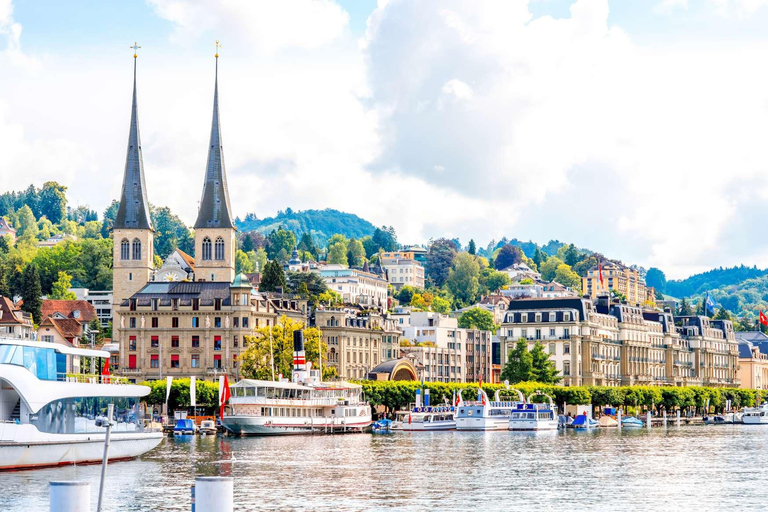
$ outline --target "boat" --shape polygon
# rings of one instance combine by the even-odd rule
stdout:
[[[86,375],[68,372],[76,362],[89,358],[109,359],[109,352],[83,349],[53,342],[0,338],[0,444],[0,470],[10,470],[102,462],[106,432],[105,417],[109,404],[114,404],[114,423],[111,429],[109,456],[110,461],[132,459],[155,448],[163,439],[162,432],[145,430],[139,407],[141,398],[149,395],[150,387],[130,384],[124,379],[107,375]]]
[[[382,434],[391,433],[393,429],[392,427],[393,421],[389,419],[383,418],[376,421],[372,424],[372,434]]]
[[[215,422],[212,420],[203,420],[198,428],[198,432],[202,435],[215,435],[217,432],[217,428]]]
[[[501,430],[509,430],[509,423],[512,412],[519,403],[525,403],[525,397],[519,390],[508,388],[517,392],[520,399],[519,402],[511,401],[501,401],[500,396],[501,390],[497,390],[493,401],[489,400],[487,394],[482,389],[478,387],[478,400],[464,403],[460,393],[456,409],[456,429],[460,431],[478,431]]]
[[[361,399],[362,385],[344,382],[323,383],[320,379],[320,372],[312,369],[311,363],[305,361],[303,331],[294,331],[294,364],[291,382],[286,379],[274,381],[244,379],[230,386],[230,400],[221,422],[222,426],[230,433],[236,435],[289,435],[335,433],[357,433],[367,431],[373,424],[370,405]]]
[[[631,416],[623,417],[621,423],[622,428],[643,428],[646,424],[641,420]]]
[[[188,435],[194,435],[196,432],[196,427],[192,419],[179,419],[176,423],[173,430],[173,436]]]
[[[602,428],[618,428],[618,421],[612,417],[607,415],[603,415],[598,421],[598,426]]]
[[[573,422],[573,417],[569,415],[564,415],[560,414],[558,418],[558,424],[559,428],[569,428],[570,426]]]
[[[768,403],[764,403],[756,407],[748,407],[743,410],[742,422],[745,424],[750,424],[754,425],[759,424],[768,424]]]
[[[396,416],[396,420],[393,425],[393,430],[412,431],[431,431],[452,430],[456,429],[455,410],[453,406],[447,404],[440,406],[430,406],[429,393],[429,389],[424,389],[424,403],[422,406],[421,394],[421,390],[416,389],[416,402],[408,411],[399,411]]]
[[[586,430],[587,429],[594,429],[598,427],[599,423],[592,418],[587,416],[586,414],[582,414],[575,417],[572,423],[568,425],[569,428]]]
[[[559,424],[559,420],[556,407],[551,396],[540,391],[537,391],[528,397],[527,402],[517,403],[511,412],[508,428],[513,431],[527,431],[556,430]],[[532,398],[537,395],[549,398],[549,403],[533,403]]]

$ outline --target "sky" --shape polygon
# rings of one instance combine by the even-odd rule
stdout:
[[[70,202],[102,211],[120,192],[129,124],[134,40],[141,46],[138,59],[139,115],[149,202],[169,207],[191,225],[202,189],[212,111],[215,40],[220,39],[219,88],[224,151],[234,215],[268,217],[283,209],[335,208],[396,229],[401,243],[423,243],[442,236],[485,244],[503,237],[546,243],[550,238],[571,242],[632,264],[662,268],[669,278],[681,278],[709,268],[742,264],[768,267],[768,237],[761,237],[768,201],[768,0],[417,0],[291,0],[279,1],[150,0],[143,2],[0,0],[0,192],[54,180],[69,187]]]

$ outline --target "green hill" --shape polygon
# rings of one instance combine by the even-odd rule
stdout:
[[[768,275],[768,270],[762,270],[755,267],[747,267],[742,265],[738,267],[728,268],[722,268],[722,267],[698,274],[694,275],[682,280],[672,280],[667,282],[664,293],[676,297],[689,297],[706,293],[715,289],[732,287],[735,285],[743,286],[746,281]]]
[[[238,229],[243,232],[256,231],[265,235],[281,226],[299,235],[308,231],[318,243],[323,244],[333,235],[338,233],[350,238],[358,239],[372,234],[375,229],[374,225],[356,215],[332,209],[295,211],[288,207],[285,211],[279,211],[276,216],[263,219],[259,219],[253,214],[247,214],[244,220],[236,219],[235,223]]]

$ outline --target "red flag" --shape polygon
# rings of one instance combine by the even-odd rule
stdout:
[[[110,379],[109,378],[110,374],[109,359],[107,358],[104,365],[102,372],[102,382],[105,383],[109,383]]]
[[[759,322],[763,325],[768,326],[768,317],[761,311],[760,310],[759,317]]]
[[[599,280],[602,286],[604,287],[604,281],[603,279],[602,266],[600,261],[598,265],[599,273]]]
[[[220,418],[223,420],[224,407],[231,397],[231,393],[229,387],[227,375],[225,374],[223,377],[223,389],[220,398]]]

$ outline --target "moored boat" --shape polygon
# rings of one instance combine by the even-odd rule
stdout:
[[[134,458],[156,447],[162,441],[163,433],[144,430],[139,404],[141,398],[149,394],[151,388],[124,383],[121,379],[107,375],[83,375],[67,373],[73,358],[109,358],[109,352],[82,349],[49,342],[0,338],[0,443],[0,470],[29,468],[98,462],[102,460],[106,430],[104,420],[109,403],[114,404],[114,425],[111,429],[109,459],[114,460]]]
[[[246,379],[240,381],[230,387],[229,412],[224,414],[221,423],[226,430],[235,435],[283,435],[362,432],[370,428],[372,421],[370,405],[361,399],[362,389],[361,385],[344,382],[324,383],[320,381],[320,372],[311,369],[311,363],[305,361],[303,332],[294,331],[294,365],[292,381],[283,380],[278,382]]]
[[[768,403],[764,403],[756,407],[748,407],[743,409],[742,422],[745,424],[750,424],[754,425],[761,424],[768,424]]]
[[[574,421],[567,426],[570,428],[582,430],[585,429],[596,429],[599,425],[598,421],[594,420],[593,418],[589,417],[585,414],[575,416]]]
[[[422,406],[421,389],[416,389],[416,403],[408,411],[401,411],[397,413],[396,420],[392,426],[392,430],[413,431],[431,431],[452,430],[456,429],[455,410],[453,406],[447,404],[440,406],[430,406],[430,400],[429,389],[424,389],[424,402]]]
[[[622,428],[643,428],[646,424],[641,420],[631,416],[623,417],[621,423]]]
[[[194,435],[196,432],[196,427],[192,419],[178,419],[174,427],[173,434],[174,436],[187,435]]]
[[[508,429],[514,431],[526,431],[557,430],[559,423],[556,407],[551,396],[539,391],[537,391],[529,396],[526,403],[517,403],[511,412]],[[548,403],[532,403],[532,398],[538,395],[548,397]]]
[[[464,431],[508,430],[512,412],[516,407],[518,403],[525,403],[525,398],[519,390],[515,390],[520,398],[519,402],[500,400],[500,390],[496,392],[494,401],[490,401],[487,395],[480,386],[478,393],[478,401],[464,402],[459,393],[459,402],[456,408],[456,430]]]
[[[217,432],[217,428],[215,422],[212,420],[203,420],[198,428],[198,432],[203,435],[215,435]]]

